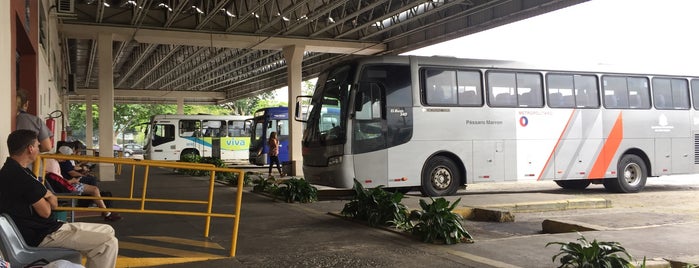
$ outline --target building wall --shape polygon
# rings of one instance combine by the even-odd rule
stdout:
[[[6,142],[8,136],[12,128],[14,117],[13,109],[15,109],[13,104],[15,99],[14,92],[14,88],[12,70],[14,55],[12,47],[13,40],[8,34],[0,34],[0,117],[4,123],[0,125],[0,162],[3,162],[9,154]],[[10,2],[6,1],[0,1],[0,18],[5,18],[0,20],[0,33],[6,33],[12,32],[11,15]],[[7,123],[12,121],[12,125]]]
[[[4,123],[0,125],[0,163],[9,155],[6,143],[7,137],[11,131],[15,129],[16,105],[16,88],[20,87],[27,90],[31,100],[28,111],[44,119],[53,111],[62,109],[63,88],[66,84],[62,70],[63,62],[62,50],[58,36],[58,21],[55,15],[55,7],[51,8],[52,0],[29,1],[23,0],[12,0],[8,1],[0,1],[0,32],[7,33],[0,36],[0,117]],[[57,127],[53,135],[60,139],[62,123],[61,119],[57,118]],[[43,29],[44,37],[40,43],[40,24]]]

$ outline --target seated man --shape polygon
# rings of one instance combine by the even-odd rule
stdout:
[[[46,162],[46,178],[50,180],[54,180],[60,184],[62,183],[57,180],[63,180],[72,187],[66,190],[76,193],[80,195],[87,195],[99,198],[101,197],[100,189],[96,186],[80,183],[80,177],[72,178],[67,180],[60,175],[60,169],[58,161],[54,159],[46,159],[45,164]],[[107,212],[103,214],[105,221],[116,221],[122,218],[116,213]],[[100,208],[107,208],[105,202],[101,199],[97,199],[92,201]],[[57,187],[52,187],[57,191]]]
[[[86,170],[80,166],[76,166],[73,160],[63,160],[59,161],[60,173],[62,177],[69,180],[73,178],[80,178],[80,182],[84,184],[92,185],[97,186],[97,178],[89,174],[89,170]],[[66,155],[72,155],[76,153],[68,144],[58,147],[58,153]]]
[[[89,174],[96,164],[83,161],[77,162],[79,161],[73,161],[76,170],[85,175]],[[80,141],[76,140],[71,143],[69,143],[70,147],[72,148],[75,155],[85,155],[86,149],[86,147]],[[59,147],[56,148],[60,148],[60,145]]]
[[[15,130],[8,136],[7,144],[10,155],[0,170],[0,179],[3,183],[3,187],[0,187],[0,213],[6,213],[12,217],[25,241],[29,246],[40,247],[57,247],[77,250],[87,259],[86,267],[91,268],[115,267],[118,253],[118,242],[113,228],[109,225],[83,222],[67,223],[58,221],[52,215],[52,210],[57,207],[57,197],[47,190],[44,186],[27,167],[36,160],[39,152],[39,142],[36,132],[29,130]]]

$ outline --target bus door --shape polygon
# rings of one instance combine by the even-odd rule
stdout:
[[[227,136],[226,132],[227,130],[224,120],[203,120],[202,125],[202,131],[203,135],[202,140],[202,145],[203,155],[210,156],[216,158],[226,158],[222,149],[222,141],[221,138]],[[224,139],[223,143],[225,143]]]
[[[154,122],[150,128],[150,138],[148,143],[146,146],[148,149],[146,157],[152,160],[178,160],[180,156],[179,153],[174,153],[175,143],[175,125],[168,122]]]
[[[354,119],[352,123],[352,150],[355,178],[365,187],[375,187],[381,185],[388,186],[388,151],[386,147],[386,134],[387,132],[385,104],[385,90],[380,84],[367,82],[364,82],[360,84],[355,97],[354,114]]]
[[[272,124],[271,124],[275,129],[280,146],[279,147],[279,155],[278,155],[280,163],[286,162],[290,160],[289,157],[289,124],[288,119],[279,119],[277,120],[271,120]],[[267,136],[269,138],[269,132]]]

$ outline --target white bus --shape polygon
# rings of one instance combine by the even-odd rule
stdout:
[[[554,180],[562,188],[584,189],[591,183],[603,183],[606,189],[615,192],[637,192],[643,190],[647,177],[697,172],[699,165],[698,134],[699,76],[617,69],[607,66],[588,68],[556,68],[531,66],[513,62],[436,57],[375,56],[361,58],[339,64],[320,74],[312,100],[301,98],[297,106],[310,101],[312,107],[307,119],[295,117],[307,124],[302,140],[303,170],[306,179],[315,184],[351,188],[355,178],[366,187],[384,186],[405,190],[418,186],[426,196],[452,195],[459,188],[471,183],[488,182]],[[336,113],[339,104],[339,124],[323,124],[328,112]],[[335,109],[324,109],[329,104]]]
[[[245,126],[245,120],[250,118],[246,116],[220,115],[154,115],[151,120],[146,139],[145,158],[153,160],[181,160],[184,155],[195,154],[204,157],[218,157],[225,161],[247,161],[250,142],[249,126]]]

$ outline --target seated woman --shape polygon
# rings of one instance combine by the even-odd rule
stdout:
[[[82,195],[87,195],[99,198],[101,198],[100,190],[97,186],[81,183],[81,176],[71,177],[68,179],[62,175],[61,165],[57,160],[46,158],[46,177],[50,179],[63,179],[73,186],[72,192]],[[117,213],[105,212],[103,215],[105,221],[116,221],[122,219]],[[63,146],[58,149],[61,153],[70,155],[74,152],[69,147]],[[95,199],[94,202],[99,208],[107,208],[107,207],[102,199]],[[63,162],[71,162],[68,160],[63,160]]]

